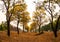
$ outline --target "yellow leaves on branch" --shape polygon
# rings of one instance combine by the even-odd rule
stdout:
[[[41,9],[33,13],[36,15],[39,16],[41,14],[47,14],[44,12],[46,11]]]
[[[46,14],[44,7],[41,7],[35,11],[34,14],[33,18],[38,18],[38,16],[39,16],[43,17],[43,14],[45,16]],[[44,18],[45,18],[45,17],[44,17]]]
[[[26,10],[26,6],[28,5],[25,4],[21,4],[19,5],[15,5],[14,8],[14,12],[18,11],[21,12],[25,10]]]
[[[41,13],[45,14],[45,10],[44,7],[42,7],[37,11],[40,13]]]
[[[38,16],[42,14],[46,14],[44,7],[41,7],[35,11],[34,13],[37,17]]]

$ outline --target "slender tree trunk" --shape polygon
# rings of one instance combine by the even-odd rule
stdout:
[[[23,23],[23,33],[24,31],[24,21]]]
[[[19,23],[19,19],[17,22],[17,32],[19,35],[19,27],[18,29]]]
[[[8,10],[7,13],[9,15],[5,15],[7,16],[6,20],[7,18],[7,33],[9,37],[10,35],[10,19],[12,15],[11,13],[10,15]]]
[[[17,32],[19,35],[19,28],[18,25],[19,27],[19,23],[20,17],[19,19],[19,14],[16,16],[18,16],[17,25]]]
[[[1,27],[0,29],[3,30],[2,28],[2,23],[0,27]]]
[[[39,26],[39,34],[40,32],[40,24]]]
[[[10,17],[7,21],[7,27],[8,31],[7,29],[7,35],[10,36]]]
[[[52,19],[51,23],[51,27],[55,37],[57,37],[57,29],[55,29],[56,27],[54,29],[53,24],[53,17],[51,17]]]
[[[57,20],[55,29],[54,34],[56,38],[57,36],[57,30],[59,21],[60,15],[59,16]]]
[[[40,18],[39,23],[40,21],[39,28],[39,32],[40,34],[41,23],[41,15],[38,17]]]
[[[55,37],[57,37],[57,31],[56,27],[53,27],[53,16],[51,16],[52,19],[51,23],[51,27],[53,31]]]
[[[57,31],[54,31],[54,36],[57,37]]]
[[[52,20],[51,21],[51,25],[52,31],[54,31],[53,22],[53,16],[51,16]]]

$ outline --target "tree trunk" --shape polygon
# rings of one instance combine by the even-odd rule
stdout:
[[[40,32],[40,24],[39,26],[39,34]]]
[[[56,38],[57,36],[57,30],[59,21],[60,15],[59,16],[57,20],[55,29],[54,34]]]
[[[7,27],[8,31],[7,29],[7,35],[10,36],[10,20],[11,19],[7,20]]]
[[[57,31],[54,31],[54,36],[57,37]]]
[[[24,31],[24,21],[23,23],[23,33]]]
[[[3,30],[2,28],[2,24],[1,23],[0,29]]]
[[[10,19],[12,15],[12,14],[9,16],[7,16],[7,33],[9,37],[10,35]],[[8,12],[7,12],[8,14],[10,13]]]
[[[17,22],[17,32],[19,35],[19,27],[18,29],[19,23],[19,19]]]
[[[49,9],[51,13],[50,12],[51,18],[51,27],[55,37],[57,37],[57,24],[55,28],[53,26],[53,17],[52,10],[50,8],[50,1],[52,0],[49,0]]]

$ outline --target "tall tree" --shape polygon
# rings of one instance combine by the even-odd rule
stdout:
[[[45,5],[45,3],[49,3],[48,4],[47,6],[46,4],[46,7],[45,6],[43,7],[45,7],[46,10],[50,15],[51,16],[50,19],[51,27],[56,38],[57,36],[57,31],[58,23],[60,16],[60,15],[57,15],[60,13],[56,14],[58,13],[54,13],[56,8],[57,7],[53,5],[55,4],[59,4],[58,3],[57,1],[59,0],[46,0],[48,1],[44,1],[44,4]],[[53,23],[55,16],[57,19],[56,26],[54,28]],[[46,8],[47,7],[49,7],[47,8]]]
[[[20,4],[15,5],[14,10],[14,15],[16,19],[17,17],[17,31],[19,32],[18,27],[19,23],[22,23],[23,25],[23,30],[24,32],[24,27],[25,23],[29,20],[29,12],[26,11],[27,4],[26,6],[25,2],[24,4],[22,3]],[[18,33],[18,34],[19,34],[20,33]]]
[[[45,11],[44,7],[40,6],[36,6],[36,12],[33,13],[35,13],[34,16],[36,21],[37,19],[37,24],[39,27],[39,32],[40,34],[40,29],[42,25],[45,21],[45,19],[43,22],[43,18],[44,19],[46,14]],[[37,3],[37,5],[38,5],[38,4]]]
[[[11,2],[9,2],[13,0],[2,0],[4,3],[6,10],[6,17],[7,23],[7,27],[8,31],[7,29],[7,35],[10,36],[10,19],[12,15],[13,14],[9,12],[11,11],[9,11],[11,6]],[[12,4],[12,8],[14,5],[15,0],[14,0]]]

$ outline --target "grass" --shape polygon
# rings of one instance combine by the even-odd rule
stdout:
[[[27,33],[21,32],[20,31],[19,36],[16,31],[11,31],[11,35],[12,36],[8,37],[6,31],[0,31],[0,42],[60,42],[60,32],[58,32],[58,37],[56,38],[54,37],[53,32],[44,32],[44,33],[40,35],[35,35],[38,33]]]

